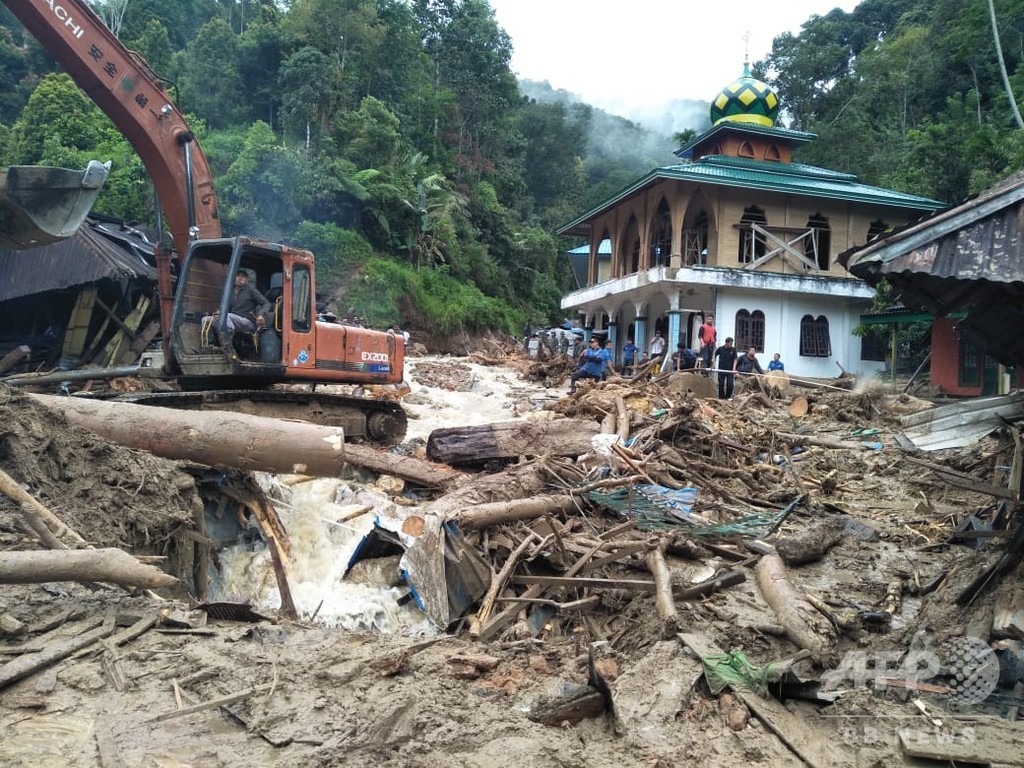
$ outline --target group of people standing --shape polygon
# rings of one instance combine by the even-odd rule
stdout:
[[[672,369],[676,371],[696,369],[699,361],[700,367],[709,373],[715,370],[718,374],[718,395],[720,399],[732,399],[736,374],[764,374],[765,370],[758,361],[755,347],[751,346],[741,355],[734,345],[734,339],[728,336],[721,346],[717,346],[717,330],[714,324],[714,316],[708,314],[699,330],[700,356],[681,342],[672,356]],[[576,392],[576,381],[584,378],[600,380],[615,372],[613,367],[614,351],[610,340],[603,344],[599,338],[591,337],[587,348],[580,355],[578,370],[571,375],[570,393]],[[623,347],[623,370],[629,372],[634,370],[639,354],[639,350],[630,337]],[[665,353],[666,343],[660,331],[655,330],[649,349],[649,359],[661,358]],[[775,353],[766,371],[785,370],[779,353]]]
[[[702,345],[701,356],[705,369],[718,371],[718,399],[732,399],[736,374],[761,374],[765,373],[756,356],[756,347],[750,346],[741,356],[734,346],[734,338],[727,337],[722,346],[715,346],[717,336],[713,315],[708,315],[700,329],[699,336]],[[781,361],[779,353],[775,353],[772,360],[768,365],[768,371],[784,370],[784,365]]]

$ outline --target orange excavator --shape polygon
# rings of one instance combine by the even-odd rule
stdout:
[[[387,400],[327,393],[306,388],[270,386],[276,384],[397,384],[403,381],[404,345],[403,336],[318,319],[315,294],[317,270],[312,252],[247,236],[223,237],[209,164],[187,122],[142,58],[126,48],[82,0],[2,0],[12,13],[122,132],[140,157],[154,185],[158,200],[158,225],[170,233],[175,252],[159,244],[156,254],[162,347],[152,371],[177,381],[182,391],[133,396],[136,401],[183,407],[231,408],[237,402],[246,410],[343,426],[347,435],[387,444],[399,442],[405,435],[406,415],[398,404]],[[226,324],[237,274],[244,269],[251,284],[273,304],[262,326],[251,333],[230,332]]]

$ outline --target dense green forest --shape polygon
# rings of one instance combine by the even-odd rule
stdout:
[[[671,164],[679,137],[655,137],[642,127],[533,85],[529,97],[510,69],[511,42],[483,0],[107,0],[90,3],[128,47],[141,53],[188,116],[213,169],[225,233],[247,233],[308,248],[317,253],[320,292],[360,308],[375,326],[398,324],[442,334],[488,329],[509,330],[559,320],[558,297],[573,285],[564,251],[578,244],[556,237],[557,228],[655,166]],[[865,0],[852,11],[810,18],[799,35],[782,34],[753,71],[778,89],[788,126],[820,134],[796,159],[858,174],[866,182],[956,203],[1022,167],[1023,131],[1009,93],[1024,94],[1024,0],[992,0],[1006,75],[1002,73],[987,0]],[[145,224],[153,222],[152,191],[141,164],[122,136],[0,5],[0,164],[47,164],[82,168],[88,159],[112,159],[114,167],[96,210]],[[668,79],[665,102],[677,98]],[[724,86],[737,73],[722,73]]]

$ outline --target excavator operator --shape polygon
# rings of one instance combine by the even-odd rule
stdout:
[[[271,303],[254,287],[248,284],[249,275],[246,269],[239,269],[235,277],[233,294],[225,325],[228,337],[226,342],[229,346],[236,330],[245,333],[253,333],[258,328],[264,327],[266,316],[272,308]],[[216,324],[220,311],[215,312],[203,318],[203,331],[207,331]]]

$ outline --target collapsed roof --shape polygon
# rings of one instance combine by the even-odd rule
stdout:
[[[0,302],[47,292],[72,288],[96,282],[105,278],[118,283],[140,279],[155,283],[157,270],[142,257],[147,247],[151,256],[152,247],[141,233],[135,233],[99,220],[92,219],[66,239],[24,250],[15,250],[0,247]]]
[[[873,285],[887,280],[907,308],[925,310],[940,318],[964,310],[967,316],[957,325],[960,335],[1006,366],[1024,364],[1024,295],[1024,256],[1021,243],[1024,212],[1024,174],[1019,174],[973,199],[867,244],[844,252],[838,259],[851,273]]]

